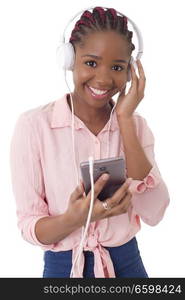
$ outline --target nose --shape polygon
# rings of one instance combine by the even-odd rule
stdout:
[[[110,71],[105,68],[99,68],[97,71],[95,79],[97,86],[98,87],[104,89],[102,88],[107,89],[108,89],[112,87],[113,83],[113,79],[110,73]]]

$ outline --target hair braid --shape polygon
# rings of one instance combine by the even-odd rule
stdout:
[[[91,14],[91,12],[87,10],[82,14],[80,19],[76,22],[75,26],[71,33],[71,36],[69,41],[73,44],[73,46],[78,43],[82,43],[83,39],[83,36],[87,35],[89,33],[97,31],[105,31],[112,30],[117,32],[126,38],[130,45],[130,52],[132,52],[135,48],[134,44],[132,42],[133,32],[128,30],[128,26],[127,25],[128,21],[126,17],[124,16],[118,16],[116,10],[112,8],[105,9],[101,7],[95,7],[92,12]]]
[[[93,11],[93,14],[95,18],[97,21],[97,23],[104,27],[105,26],[106,18],[104,9],[101,7],[95,7]]]

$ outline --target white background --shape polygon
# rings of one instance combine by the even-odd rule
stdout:
[[[184,1],[157,0],[153,1],[143,0],[122,0],[98,1],[82,0],[78,1],[48,0],[17,1],[8,0],[0,2],[0,99],[1,103],[0,116],[1,143],[0,152],[0,198],[1,202],[0,225],[0,277],[42,277],[43,253],[41,249],[26,242],[22,238],[17,228],[17,224],[15,203],[10,180],[9,153],[10,141],[15,123],[20,113],[55,100],[67,91],[57,67],[55,54],[60,35],[69,19],[80,10],[90,6],[102,5],[115,8],[133,19],[140,28],[144,39],[144,53],[142,60],[145,70],[147,81],[145,96],[137,111],[146,118],[155,136],[155,154],[160,170],[169,190],[171,202],[162,221],[157,226],[151,227],[142,222],[142,229],[137,235],[140,251],[145,265],[150,277],[185,277],[185,262],[184,258],[185,248],[184,236],[185,222],[184,173],[185,161],[184,133],[185,123],[184,110],[185,106],[184,59],[185,48],[184,31],[185,26],[184,11]]]

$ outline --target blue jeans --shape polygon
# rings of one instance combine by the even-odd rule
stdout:
[[[143,264],[139,251],[137,241],[135,237],[128,242],[120,246],[116,247],[105,247],[109,252],[114,266],[115,274],[117,278],[148,278],[148,275]],[[69,278],[72,265],[72,250],[55,252],[49,250],[44,252],[44,265],[43,278]],[[89,251],[84,251],[85,261],[83,276],[85,278],[94,278],[94,256],[93,252]]]

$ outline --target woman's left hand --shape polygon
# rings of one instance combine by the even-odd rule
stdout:
[[[122,119],[126,119],[131,118],[136,108],[144,97],[144,91],[145,87],[146,79],[142,65],[139,59],[136,61],[138,69],[139,77],[139,79],[134,68],[133,64],[131,64],[131,77],[132,79],[131,86],[127,94],[125,96],[125,89],[122,90],[118,99],[118,101],[115,110],[118,118]]]

